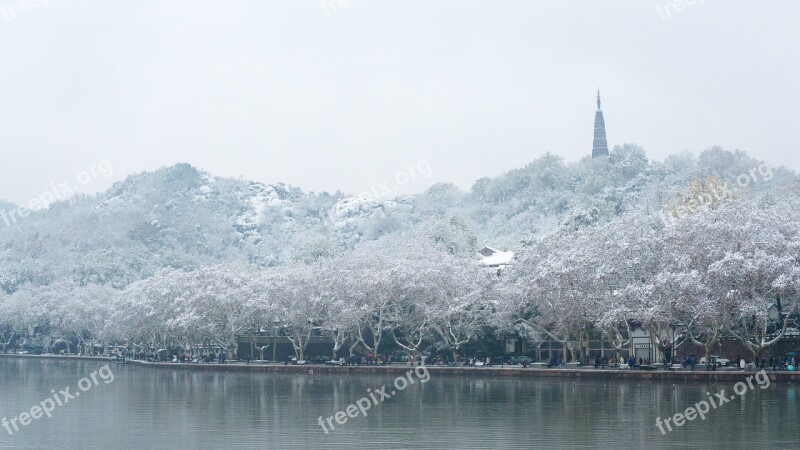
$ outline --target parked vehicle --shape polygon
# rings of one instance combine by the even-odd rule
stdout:
[[[711,362],[712,362],[716,361],[717,365],[722,366],[726,366],[730,364],[730,360],[728,359],[713,355],[709,357]],[[700,359],[700,364],[702,365],[706,365],[707,363],[707,359],[705,356]]]
[[[522,357],[517,358],[518,364],[522,365],[523,367],[527,367],[531,364],[535,362],[535,359],[530,357],[524,356],[520,356]]]

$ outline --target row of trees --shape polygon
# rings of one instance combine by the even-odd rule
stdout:
[[[707,354],[721,339],[731,337],[740,340],[756,357],[783,338],[787,332],[795,333],[800,285],[800,209],[795,201],[772,202],[766,197],[759,202],[733,201],[683,217],[648,215],[629,216],[594,227],[552,234],[521,253],[521,259],[505,276],[496,317],[501,327],[513,324],[515,331],[536,341],[545,336],[562,343],[573,352],[585,356],[590,333],[599,333],[618,350],[628,347],[634,326],[643,326],[661,351],[689,342],[702,346]],[[673,343],[669,329],[677,330],[679,338]]]
[[[575,358],[586,356],[590,336],[601,336],[619,352],[629,348],[633,327],[642,325],[662,351],[688,341],[703,346],[707,352],[724,337],[736,338],[751,350],[754,358],[795,329],[800,283],[800,208],[795,200],[730,201],[707,210],[667,221],[663,215],[628,215],[606,223],[578,229],[565,228],[519,247],[516,261],[501,273],[478,265],[474,253],[474,240],[456,218],[412,235],[388,237],[344,255],[307,264],[262,268],[243,265],[220,265],[191,271],[165,270],[120,290],[98,285],[79,286],[71,282],[21,289],[13,294],[0,296],[0,328],[4,347],[40,330],[45,348],[61,341],[92,345],[125,342],[139,349],[188,348],[208,343],[234,351],[237,336],[259,331],[287,337],[301,360],[312,335],[327,335],[334,341],[334,353],[380,353],[388,341],[415,356],[432,348],[458,356],[465,345],[489,330],[499,336],[521,336],[537,343],[549,338],[563,344]],[[681,340],[673,343],[669,329],[676,329]]]
[[[301,360],[311,336],[326,335],[335,342],[334,354],[346,348],[350,353],[379,354],[387,338],[415,357],[435,340],[442,350],[448,350],[455,355],[487,322],[491,296],[488,291],[497,280],[496,274],[477,265],[471,251],[474,244],[456,218],[441,229],[433,226],[409,239],[386,239],[344,256],[313,263],[269,268],[257,268],[245,265],[220,265],[191,271],[163,270],[150,278],[133,283],[121,291],[95,285],[81,286],[66,282],[40,288],[24,289],[0,298],[0,326],[5,332],[3,342],[8,346],[13,338],[29,335],[37,327],[51,337],[46,343],[77,341],[83,346],[105,346],[113,342],[126,342],[137,349],[188,348],[211,344],[234,352],[238,336],[259,332],[287,337]]]

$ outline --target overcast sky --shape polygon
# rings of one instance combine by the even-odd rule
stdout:
[[[610,147],[627,142],[641,145],[654,160],[685,150],[697,152],[714,145],[743,150],[758,158],[799,170],[798,131],[800,96],[800,1],[699,0],[677,11],[670,1],[458,1],[332,0],[172,1],[49,0],[25,9],[26,1],[0,0],[0,197],[21,204],[64,181],[107,159],[115,171],[111,177],[82,178],[84,192],[97,192],[130,174],[184,161],[217,175],[293,184],[306,190],[357,193],[383,182],[395,187],[398,174],[423,161],[431,169],[428,178],[415,170],[396,193],[418,192],[437,182],[452,182],[467,190],[478,177],[499,175],[551,151],[572,161],[591,153],[596,88],[600,85]]]

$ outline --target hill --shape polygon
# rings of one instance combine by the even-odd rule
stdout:
[[[0,288],[10,294],[26,284],[43,285],[67,278],[80,285],[92,283],[123,287],[139,279],[148,278],[162,268],[193,269],[224,263],[243,263],[261,267],[282,265],[297,261],[309,262],[345,253],[367,242],[391,235],[400,236],[438,217],[460,217],[480,245],[510,248],[560,227],[581,228],[631,212],[662,214],[664,205],[692,194],[692,183],[713,177],[735,188],[735,196],[751,196],[796,186],[798,176],[788,169],[772,167],[741,152],[712,148],[696,157],[690,154],[673,155],[662,162],[649,160],[640,146],[626,145],[613,149],[608,158],[585,158],[572,164],[550,153],[498,177],[478,179],[467,193],[450,184],[439,184],[418,195],[386,200],[349,197],[341,193],[314,193],[283,184],[215,177],[186,163],[133,175],[95,196],[79,196],[38,211],[10,226],[0,222]],[[6,202],[0,209],[15,208]]]

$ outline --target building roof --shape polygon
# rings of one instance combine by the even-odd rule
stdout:
[[[481,265],[489,267],[499,267],[509,265],[514,256],[514,252],[508,251],[504,252],[500,251],[496,251],[496,252],[488,256],[484,256],[480,261]]]
[[[483,256],[487,257],[497,253],[500,253],[500,250],[498,250],[492,247],[486,246],[479,250],[478,249],[478,253],[479,253]]]

